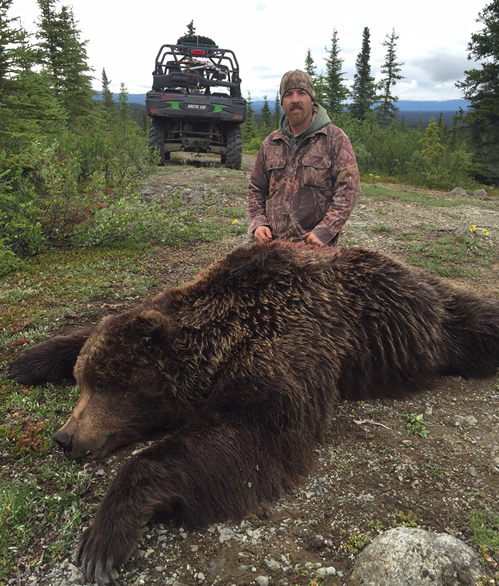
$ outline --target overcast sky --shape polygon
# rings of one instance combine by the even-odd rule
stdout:
[[[123,81],[129,93],[144,93],[150,89],[155,58],[159,47],[165,43],[173,43],[186,32],[188,23],[193,19],[197,34],[212,38],[220,48],[233,49],[238,59],[241,73],[243,94],[250,92],[253,101],[260,100],[266,95],[270,101],[275,97],[281,76],[290,69],[303,69],[307,50],[311,50],[318,72],[325,69],[326,47],[330,49],[333,30],[338,30],[340,52],[346,79],[353,80],[356,57],[361,50],[363,29],[367,26],[370,30],[371,50],[371,74],[377,78],[386,53],[382,43],[393,28],[399,37],[397,44],[397,60],[401,62],[404,79],[395,86],[394,93],[402,100],[445,100],[463,97],[454,82],[464,79],[464,71],[474,67],[474,62],[468,60],[467,46],[473,33],[483,27],[476,21],[479,14],[491,1],[474,0],[458,3],[453,0],[419,0],[410,4],[396,0],[352,0],[341,2],[326,0],[303,1],[285,0],[249,0],[242,2],[231,0],[193,0],[174,2],[143,0],[128,2],[113,0],[74,0],[57,4],[72,6],[82,40],[87,40],[87,54],[96,79],[93,88],[100,90],[102,69],[106,70],[113,91],[118,91]],[[36,0],[14,0],[8,16],[19,16],[25,28],[34,32],[39,13]]]

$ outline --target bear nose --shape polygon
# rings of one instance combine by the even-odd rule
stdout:
[[[72,446],[73,436],[64,431],[60,429],[53,436],[53,440],[66,451],[70,451]]]

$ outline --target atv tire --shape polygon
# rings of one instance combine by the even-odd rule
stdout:
[[[148,137],[148,145],[152,155],[159,154],[159,159],[158,166],[164,166],[166,159],[170,157],[168,152],[168,157],[166,157],[164,148],[166,128],[166,121],[158,117],[152,117]]]
[[[237,125],[228,126],[226,133],[227,137],[227,151],[225,156],[222,160],[226,167],[232,169],[240,169],[242,162],[242,134],[241,127],[238,123]]]

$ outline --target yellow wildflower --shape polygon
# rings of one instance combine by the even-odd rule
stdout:
[[[488,230],[485,228],[483,230],[483,234],[486,236],[490,235],[489,234]]]
[[[232,221],[232,225],[234,225],[238,223],[238,221],[239,220],[235,219]]]
[[[473,225],[469,228],[469,232],[471,233],[474,233],[476,231],[477,225]]]

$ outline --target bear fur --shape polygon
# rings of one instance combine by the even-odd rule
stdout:
[[[132,554],[147,521],[157,512],[191,528],[229,519],[236,521],[295,487],[313,468],[315,445],[323,440],[337,399],[394,398],[427,386],[439,375],[492,376],[499,365],[499,302],[460,291],[437,278],[385,256],[359,248],[325,249],[279,242],[237,249],[204,271],[195,281],[166,291],[121,315],[106,318],[92,331],[73,336],[54,338],[25,351],[9,366],[7,375],[26,384],[63,380],[71,376],[72,363],[78,354],[74,373],[81,395],[69,420],[54,436],[69,458],[91,457],[101,459],[117,448],[161,431],[161,438],[121,466],[92,523],[82,535],[77,555],[87,579],[101,580],[104,573],[115,583],[110,572]]]

